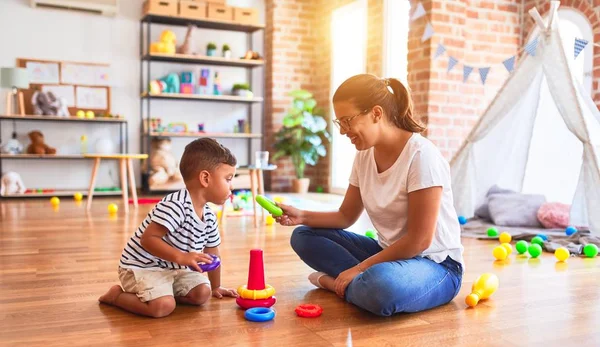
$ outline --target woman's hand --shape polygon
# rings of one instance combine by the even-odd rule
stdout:
[[[334,283],[335,291],[338,296],[344,297],[345,291],[347,287],[354,278],[361,273],[357,265],[339,274]]]
[[[276,205],[283,210],[283,215],[275,218],[278,223],[285,226],[293,226],[298,225],[303,223],[304,211],[303,211],[291,206],[279,203]]]

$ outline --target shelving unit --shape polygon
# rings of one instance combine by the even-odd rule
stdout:
[[[208,19],[195,19],[149,14],[145,14],[140,21],[140,106],[141,140],[140,147],[142,152],[151,156],[151,140],[155,137],[194,138],[203,137],[246,140],[248,144],[248,163],[240,163],[240,167],[251,165],[252,151],[252,141],[261,140],[264,132],[264,100],[262,96],[244,97],[232,95],[176,94],[149,94],[147,90],[151,75],[152,63],[164,63],[215,66],[242,68],[246,69],[246,80],[255,95],[258,91],[252,87],[253,71],[264,66],[264,60],[252,60],[199,55],[149,53],[149,48],[152,41],[151,34],[151,26],[155,24],[177,26],[184,26],[193,25],[198,28],[237,32],[246,34],[246,50],[253,50],[255,33],[262,31],[264,37],[264,25],[251,25],[239,24],[229,21],[223,21]],[[241,103],[247,106],[246,122],[250,125],[251,133],[195,132],[176,133],[172,132],[157,132],[150,129],[149,122],[152,117],[151,108],[152,102],[174,102],[182,101],[189,101],[228,103]],[[261,105],[261,124],[260,129],[252,125],[253,111],[253,105]],[[142,184],[145,193],[151,193],[166,192],[165,189],[153,189],[146,183],[150,172],[142,172]],[[265,75],[263,67],[261,76],[264,82]],[[259,94],[264,95],[264,86]],[[260,145],[261,150],[264,145],[262,141]]]
[[[30,122],[52,122],[71,123],[69,122],[97,124],[105,123],[118,125],[120,133],[120,152],[125,154],[128,150],[128,124],[126,119],[120,118],[99,117],[91,119],[86,118],[68,117],[29,115],[22,116],[18,115],[0,115],[0,143],[3,143],[2,136],[2,125],[4,121],[21,122],[21,121]],[[67,154],[41,155],[21,153],[23,154],[0,154],[0,172],[2,172],[2,162],[5,160],[40,160],[44,161],[51,160],[81,160],[86,159],[80,154]],[[75,190],[59,190],[48,193],[14,194],[7,196],[0,196],[0,199],[5,198],[18,198],[35,197],[58,196],[68,196],[74,194]],[[120,195],[120,190],[118,191],[97,192],[94,194],[103,195]],[[83,189],[80,193],[84,194]]]

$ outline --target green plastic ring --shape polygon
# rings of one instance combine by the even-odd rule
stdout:
[[[272,215],[276,217],[283,215],[283,210],[279,207],[271,200],[261,195],[257,195],[256,197],[256,201],[266,210]]]

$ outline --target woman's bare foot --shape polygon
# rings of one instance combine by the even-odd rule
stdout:
[[[115,302],[118,297],[124,292],[121,287],[120,285],[115,285],[109,289],[108,292],[101,296],[98,300],[102,303],[110,305],[114,305]]]
[[[314,285],[319,288],[326,289],[324,290],[334,291],[335,285],[334,286],[335,279],[325,273],[321,272],[314,272],[308,276],[309,281]]]

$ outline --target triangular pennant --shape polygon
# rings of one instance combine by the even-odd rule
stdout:
[[[538,43],[538,37],[536,37],[529,43],[525,46],[525,50],[529,55],[534,56],[535,56]]]
[[[489,74],[490,67],[486,67],[484,68],[479,68],[479,72],[481,79],[483,85],[485,85],[485,83],[487,78],[488,72]]]
[[[434,32],[433,26],[428,22],[425,28],[423,35],[421,39],[421,42],[424,42],[433,36]]]
[[[513,71],[514,67],[515,60],[515,56],[513,56],[503,61],[503,64],[508,71],[509,73]]]
[[[463,67],[463,83],[466,82],[469,76],[473,69],[473,67],[465,65]]]
[[[447,73],[448,71],[449,73],[458,62],[454,57],[450,56],[449,57],[448,65],[447,69]]]
[[[588,41],[583,39],[575,38],[574,47],[574,58],[576,59],[577,57],[580,53],[585,47],[588,43]]]
[[[411,20],[412,21],[413,21],[425,15],[426,13],[426,12],[421,2],[419,2],[415,10],[412,15]]]
[[[438,58],[441,55],[446,51],[445,47],[441,44],[438,44],[438,46],[434,55],[434,59]]]

